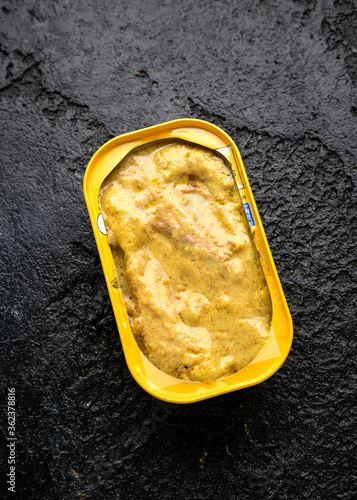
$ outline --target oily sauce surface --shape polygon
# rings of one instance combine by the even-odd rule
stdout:
[[[125,157],[104,181],[100,191],[100,205],[133,333],[140,348],[153,364],[163,371],[179,379],[206,382],[228,376],[242,369],[257,355],[269,335],[272,311],[270,294],[252,241],[241,200],[230,169],[222,158],[213,151],[184,141],[159,141],[135,150]]]

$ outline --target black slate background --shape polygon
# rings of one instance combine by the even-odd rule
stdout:
[[[310,0],[174,1],[166,0],[12,1],[0,1],[1,231],[1,474],[2,498],[39,499],[191,498],[196,499],[356,499],[356,297],[357,9],[355,1]],[[279,372],[259,386],[195,404],[176,407],[159,402],[143,391],[128,373],[82,193],[82,181],[87,162],[98,147],[116,135],[179,117],[202,118],[220,126],[234,139],[240,149],[293,318],[295,335],[291,353]],[[16,388],[16,493],[7,493],[7,388]]]

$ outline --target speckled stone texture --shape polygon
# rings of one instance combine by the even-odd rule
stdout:
[[[0,1],[1,231],[1,461],[1,498],[37,499],[305,499],[356,499],[356,305],[357,9],[354,1],[284,0],[84,1]],[[295,335],[291,353],[279,372],[259,386],[191,405],[174,406],[158,402],[135,384],[126,365],[82,193],[82,181],[87,162],[98,147],[116,135],[179,117],[202,118],[220,126],[234,139],[240,149],[293,318]],[[16,388],[16,494],[7,491],[7,390]]]

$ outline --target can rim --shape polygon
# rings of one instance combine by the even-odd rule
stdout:
[[[291,316],[271,252],[238,147],[228,134],[217,126],[204,120],[189,118],[182,118],[173,120],[134,131],[125,133],[111,139],[102,145],[94,154],[90,160],[86,169],[83,181],[84,196],[87,206],[102,265],[127,364],[132,376],[141,387],[154,397],[170,403],[181,404],[196,402],[212,397],[256,385],[270,378],[284,363],[290,351],[293,338],[293,325]],[[277,340],[280,350],[280,355],[272,358],[265,371],[261,371],[256,377],[230,383],[226,381],[243,372],[255,362],[256,358],[244,368],[235,374],[222,380],[211,383],[193,382],[199,385],[201,390],[196,394],[190,396],[190,392],[183,389],[182,393],[172,390],[164,390],[160,388],[154,388],[155,384],[150,384],[142,366],[138,368],[138,361],[131,351],[133,346],[128,345],[128,324],[123,325],[128,322],[123,301],[119,299],[118,293],[114,298],[113,288],[111,282],[113,264],[109,245],[105,238],[107,249],[104,244],[103,234],[99,230],[97,222],[98,212],[100,213],[98,200],[96,194],[99,180],[104,178],[119,162],[123,157],[135,147],[152,141],[151,137],[159,137],[159,139],[172,138],[188,140],[187,136],[197,137],[202,142],[190,141],[208,147],[210,141],[215,145],[222,143],[223,147],[230,146],[238,173],[241,177],[246,195],[254,216],[260,246],[259,252],[263,251],[269,267],[270,276],[268,286],[272,296],[272,285],[279,304],[279,311],[284,317],[285,333]],[[177,379],[181,385],[193,383]],[[263,264],[264,273],[268,282],[266,271]],[[121,159],[114,163],[116,157]]]

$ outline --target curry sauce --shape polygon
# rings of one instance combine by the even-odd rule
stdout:
[[[166,373],[182,380],[206,382],[226,377],[242,369],[254,359],[264,344],[270,332],[272,312],[270,293],[253,243],[238,190],[229,166],[223,157],[212,150],[184,141],[167,140],[149,144],[131,152],[112,171],[101,186],[99,200],[120,285],[134,336],[141,350],[153,364]]]

